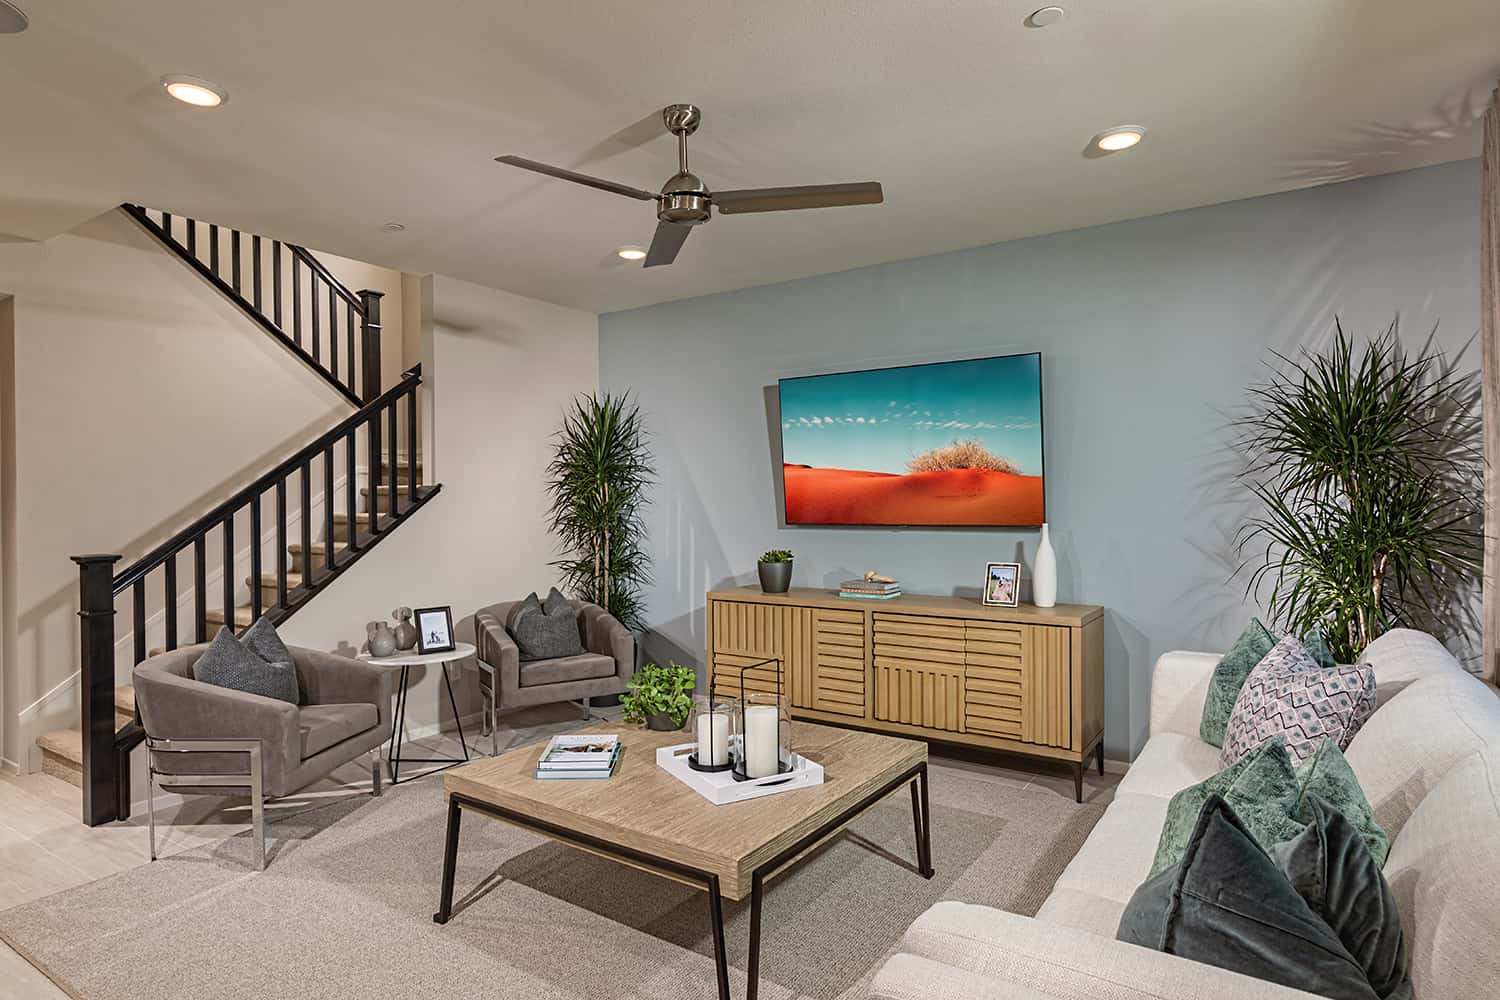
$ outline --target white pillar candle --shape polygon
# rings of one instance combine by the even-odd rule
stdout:
[[[697,744],[696,755],[698,763],[705,766],[721,766],[728,763],[730,718],[727,713],[705,713],[697,717]]]
[[[779,712],[776,706],[762,705],[758,706],[748,706],[744,709],[745,723],[745,734],[746,776],[752,779],[777,774],[779,767]]]

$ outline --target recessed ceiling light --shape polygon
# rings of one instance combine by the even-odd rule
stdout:
[[[381,227],[383,232],[392,233],[397,233],[405,231],[406,226],[398,222],[388,222]]]
[[[229,95],[223,88],[205,79],[180,74],[163,77],[161,82],[168,94],[177,100],[192,106],[210,108],[219,106],[227,101]]]
[[[1025,20],[1026,26],[1034,28],[1046,27],[1057,23],[1065,17],[1065,9],[1059,6],[1052,5],[1043,7],[1031,13]]]
[[[620,246],[615,252],[617,256],[622,259],[628,261],[636,261],[644,259],[647,255],[647,251],[643,247],[632,245]]]
[[[1093,145],[1105,152],[1116,152],[1128,149],[1138,144],[1143,138],[1146,133],[1146,129],[1140,126],[1129,125],[1115,127],[1099,134],[1093,140]]]

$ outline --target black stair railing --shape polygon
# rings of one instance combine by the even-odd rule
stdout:
[[[114,721],[116,603],[128,605],[135,664],[149,655],[148,620],[153,606],[159,606],[162,649],[208,640],[210,623],[221,622],[238,632],[263,615],[273,623],[282,623],[440,490],[438,485],[419,486],[417,467],[417,391],[421,381],[420,364],[407,371],[398,385],[367,402],[356,412],[118,573],[114,571],[119,555],[81,555],[73,558],[80,568],[80,671],[83,747],[83,820],[89,827],[129,817],[131,807],[129,754],[145,737],[138,718],[116,731]],[[289,497],[296,507],[303,570],[293,584],[288,570]],[[314,571],[312,537],[314,496],[321,496],[324,537],[321,565]],[[221,586],[211,594],[207,555],[215,542],[222,548]],[[240,567],[249,570],[248,616],[236,617]],[[368,510],[357,511],[359,458],[367,459]],[[398,430],[404,422],[407,447],[404,486],[399,481]],[[274,544],[274,582],[266,582],[263,547]],[[236,524],[247,528],[248,554],[236,552]],[[345,474],[343,511],[336,511],[336,477]],[[342,549],[336,538],[336,519],[347,518]],[[185,586],[179,586],[179,561],[190,561]],[[192,612],[184,617],[178,605],[192,594]],[[263,524],[271,519],[274,541]]]
[[[305,247],[126,203],[121,209],[248,314],[262,328],[357,407],[377,397],[381,393],[380,304],[383,293],[371,290],[352,291]]]

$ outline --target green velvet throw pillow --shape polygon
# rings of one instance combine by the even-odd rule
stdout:
[[[1291,838],[1301,831],[1304,824],[1295,819],[1301,788],[1283,740],[1278,737],[1266,741],[1239,761],[1198,784],[1182,790],[1172,796],[1149,877],[1153,877],[1181,861],[1205,803],[1212,795],[1223,798],[1258,843],[1267,847]]]
[[[1275,645],[1277,639],[1257,618],[1252,620],[1214,669],[1200,722],[1200,738],[1216,747],[1222,747],[1227,724],[1239,694],[1251,671]],[[1304,648],[1318,665],[1325,668],[1334,667],[1336,663],[1321,632],[1314,630],[1303,637]]]
[[[1212,795],[1223,797],[1259,844],[1267,850],[1301,833],[1313,821],[1312,798],[1317,796],[1339,811],[1360,834],[1378,868],[1384,865],[1389,852],[1389,838],[1374,820],[1373,811],[1348,763],[1334,740],[1324,740],[1310,756],[1294,769],[1283,737],[1268,739],[1240,761],[1196,785],[1181,790],[1171,799],[1150,876],[1154,876],[1180,861],[1204,802]]]

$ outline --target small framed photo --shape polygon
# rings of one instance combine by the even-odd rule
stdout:
[[[1020,563],[992,562],[987,565],[983,596],[984,605],[1017,608],[1019,601],[1020,579]]]
[[[418,651],[423,654],[452,651],[456,648],[453,633],[451,606],[415,609],[414,615],[418,641]]]

